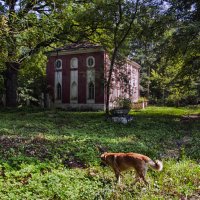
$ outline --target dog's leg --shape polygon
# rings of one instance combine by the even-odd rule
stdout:
[[[146,185],[150,184],[146,181],[145,177],[148,169],[148,166],[145,164],[143,167],[143,172],[142,170],[143,178],[143,179]]]
[[[121,182],[121,178],[119,173],[117,180],[118,184],[122,183]]]
[[[142,169],[139,174],[140,178],[143,180],[146,185],[148,185],[148,183],[145,178],[146,171],[145,173],[146,169]]]
[[[119,184],[121,183],[121,179],[120,175],[121,177],[120,171],[118,165],[116,161],[116,156],[114,156],[113,165],[113,170],[114,170],[117,181],[118,185]]]
[[[144,175],[142,173],[140,176],[146,185],[148,185],[148,182],[146,180]]]
[[[140,181],[140,178],[143,180],[146,185],[148,185],[148,183],[145,178],[146,174],[148,168],[147,168],[146,164],[143,164],[141,165],[137,168],[135,168],[137,176],[136,174],[136,183],[139,179]]]
[[[140,182],[140,177],[136,172],[135,182],[134,180],[133,185],[137,183],[138,182]]]
[[[120,184],[121,182],[121,176],[120,178],[121,174],[120,176],[120,171],[115,169],[114,168],[116,179],[117,179],[117,183]]]
[[[138,182],[141,182],[141,178],[143,180],[146,185],[148,185],[148,182],[146,180],[144,175],[142,174],[144,173],[139,173],[141,172],[137,173],[136,178],[136,180],[132,183],[135,184]]]

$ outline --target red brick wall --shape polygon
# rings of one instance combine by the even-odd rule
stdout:
[[[63,56],[65,55],[61,56],[58,56],[57,60],[58,59],[62,59],[62,103],[70,103],[70,61],[67,56]]]
[[[104,56],[104,52],[99,52],[99,53],[95,55],[91,55],[95,57],[95,101],[96,103],[100,103],[103,104],[104,102],[104,58],[105,60]]]

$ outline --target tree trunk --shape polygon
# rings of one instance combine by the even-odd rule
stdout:
[[[109,113],[109,105],[110,91],[110,83],[107,83],[106,90],[106,114],[108,117]]]
[[[118,50],[119,49],[115,48],[113,53],[112,56],[111,62],[110,65],[110,69],[109,69],[107,82],[106,85],[107,83],[106,88],[106,114],[108,117],[109,113],[109,105],[110,95],[111,83],[111,79],[112,75],[115,62],[116,56]]]
[[[6,68],[4,79],[4,83],[6,91],[6,106],[9,107],[16,107],[17,105],[17,88],[18,86],[17,81],[18,75],[19,65],[18,63],[8,62],[9,63],[6,63],[7,70]]]

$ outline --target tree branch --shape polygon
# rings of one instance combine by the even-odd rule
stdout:
[[[114,43],[115,47],[119,46],[117,44],[117,35],[119,26],[122,20],[122,7],[121,9],[122,5],[120,0],[118,2],[119,19],[116,24],[116,26],[114,32]]]
[[[120,47],[128,35],[132,27],[132,25],[136,17],[138,9],[139,3],[140,0],[137,0],[136,2],[136,6],[135,11],[132,16],[131,19],[131,21],[127,30],[122,38],[118,44],[118,47]]]

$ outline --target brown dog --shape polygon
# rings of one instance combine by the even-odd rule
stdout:
[[[134,168],[136,172],[136,182],[140,180],[141,179],[146,183],[144,184],[148,184],[148,183],[145,178],[145,176],[149,165],[152,169],[159,171],[161,171],[163,167],[163,166],[162,162],[158,160],[154,161],[152,160],[148,157],[144,155],[136,153],[103,153],[101,156],[102,163],[107,165],[111,167],[113,169],[118,182],[119,184],[120,182],[120,178],[121,174],[120,174],[122,171],[129,170],[129,169]]]

